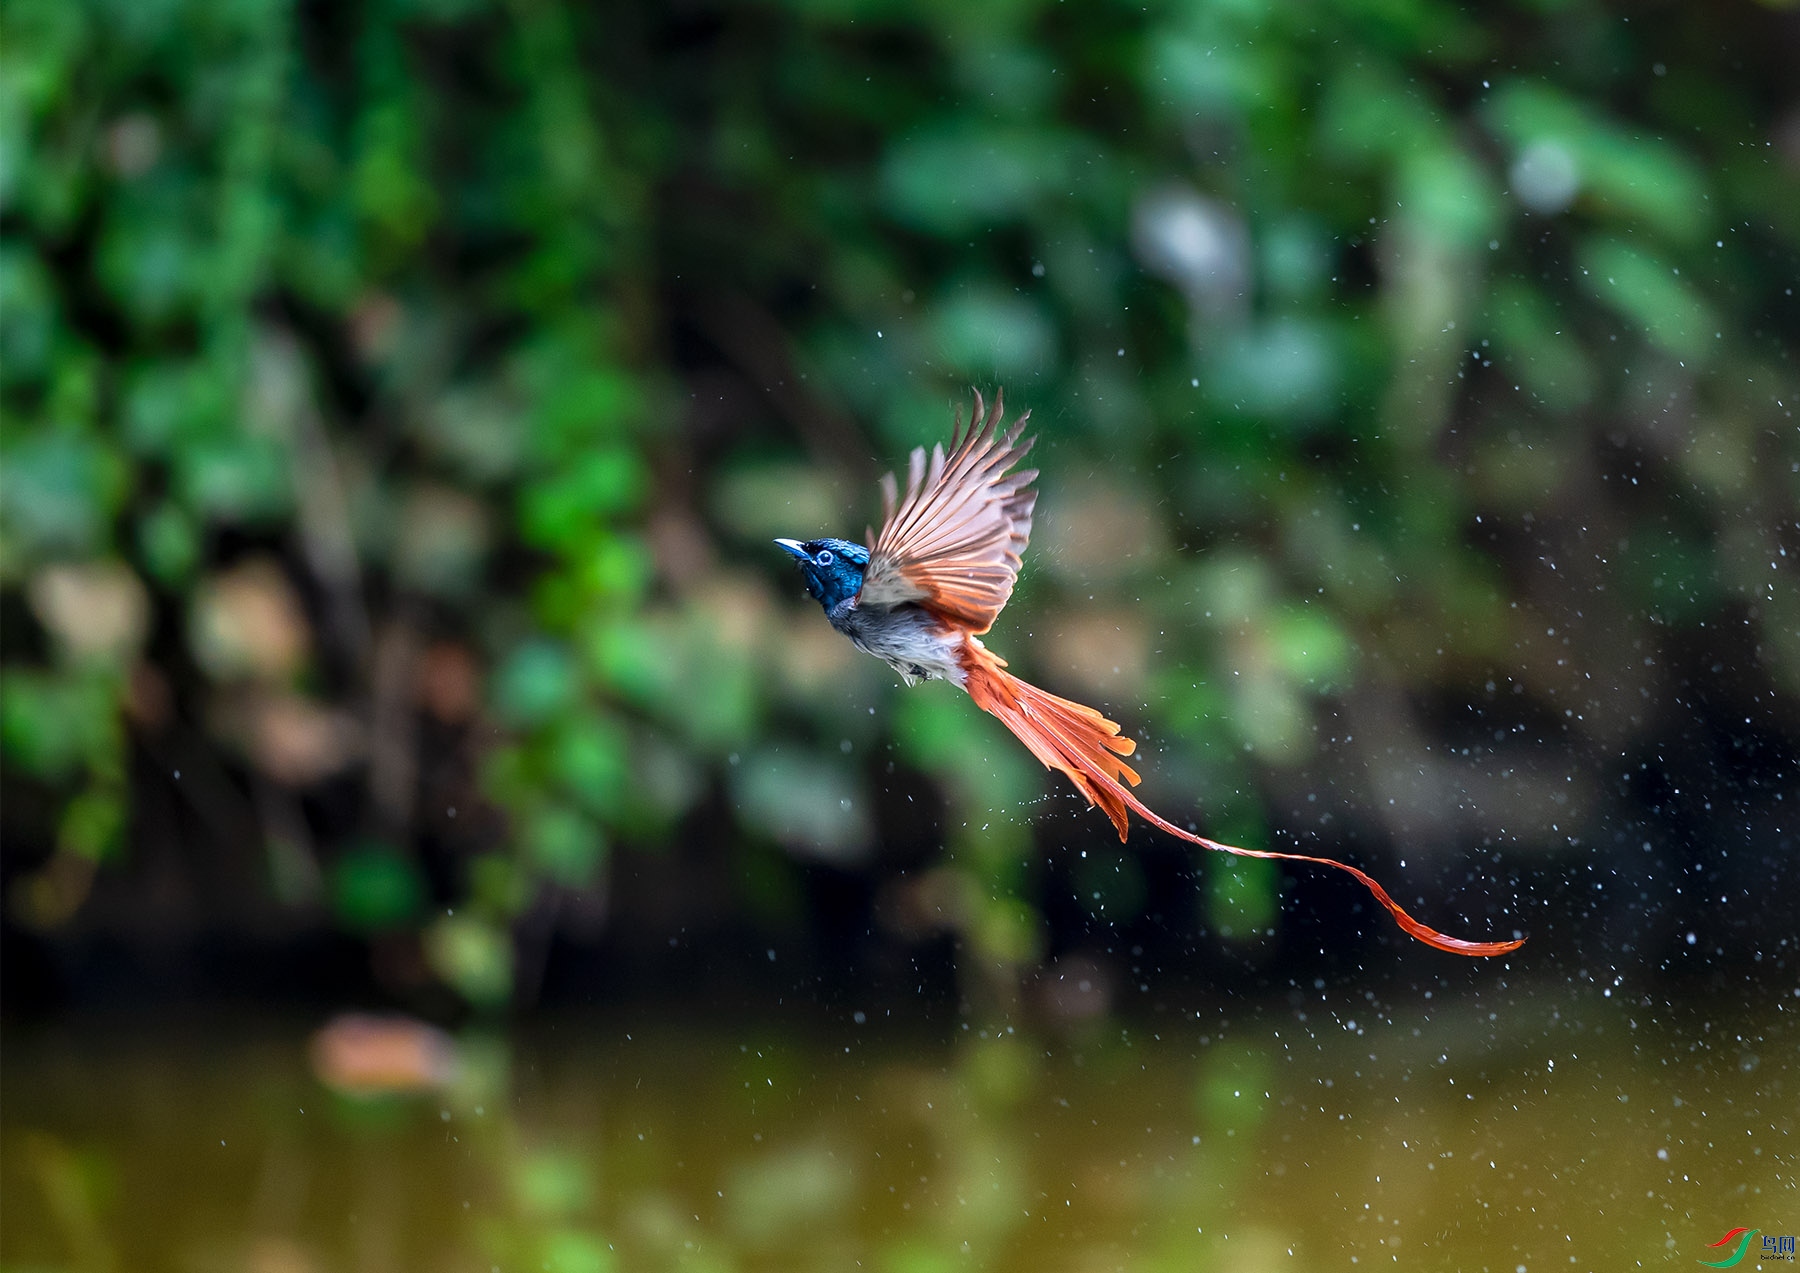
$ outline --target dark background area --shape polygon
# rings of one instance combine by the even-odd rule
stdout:
[[[877,510],[873,478],[948,432],[972,384],[1033,411],[1041,501],[1020,590],[989,640],[1025,677],[1103,709],[1140,740],[1148,803],[1218,839],[1355,860],[1434,927],[1475,938],[1531,934],[1512,966],[1552,977],[1718,986],[1793,977],[1794,805],[1800,797],[1800,433],[1794,422],[1800,264],[1800,25],[1780,4],[959,5],[577,5],[548,0],[73,4],[14,0],[0,30],[9,87],[0,106],[0,599],[4,996],[9,1015],[206,1000],[403,1007],[447,1022],[547,1005],[885,1001],[924,1021],[1023,1008],[1049,1018],[1440,969],[1346,881],[1195,853],[1141,828],[1125,847],[995,724],[943,685],[907,691],[827,628],[771,536],[858,535]],[[1099,990],[1074,1004],[1057,996],[1074,968]]]

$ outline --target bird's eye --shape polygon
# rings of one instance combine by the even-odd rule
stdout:
[[[819,552],[816,557],[815,560],[818,565],[825,566],[832,564],[834,556],[831,550],[827,549]]]

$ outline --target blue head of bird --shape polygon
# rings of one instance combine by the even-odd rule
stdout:
[[[825,538],[802,542],[790,539],[778,539],[773,541],[796,559],[809,592],[828,614],[837,606],[856,595],[861,589],[865,570],[869,560],[869,551],[865,546],[841,539]]]

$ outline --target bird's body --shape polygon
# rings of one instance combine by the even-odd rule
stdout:
[[[910,602],[888,608],[861,608],[852,601],[844,604],[828,616],[835,627],[859,648],[889,664],[910,685],[933,679],[947,680],[964,689],[968,671],[963,662],[968,642],[975,640]]]
[[[1121,758],[1134,752],[1135,743],[1099,712],[1029,685],[1007,671],[1005,662],[980,642],[1009,598],[1029,536],[1035,503],[1034,470],[1013,470],[1033,444],[1020,439],[1029,411],[1003,434],[1003,398],[987,413],[979,392],[967,434],[958,415],[951,451],[914,449],[904,499],[892,474],[882,480],[884,515],[879,535],[871,529],[868,546],[837,538],[775,541],[798,560],[808,588],[832,624],[859,648],[891,665],[909,685],[927,679],[945,679],[968,693],[977,706],[997,717],[1048,767],[1061,772],[1111,819],[1122,841],[1128,836],[1128,814],[1134,812],[1166,832],[1208,849],[1239,855],[1328,865],[1357,877],[1410,935],[1439,949],[1470,955],[1498,955],[1518,948],[1522,940],[1482,943],[1449,937],[1413,919],[1376,881],[1354,866],[1331,859],[1230,846],[1186,831],[1151,811],[1129,791],[1140,778]]]

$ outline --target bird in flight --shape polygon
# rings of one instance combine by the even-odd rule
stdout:
[[[774,541],[796,559],[808,589],[834,627],[861,649],[891,665],[909,685],[934,678],[948,681],[967,692],[978,707],[998,718],[1046,767],[1063,773],[1092,804],[1101,807],[1125,841],[1130,811],[1173,836],[1207,849],[1248,857],[1320,864],[1354,875],[1409,935],[1437,949],[1470,956],[1499,956],[1517,949],[1524,941],[1476,942],[1444,935],[1410,916],[1375,879],[1353,865],[1327,858],[1237,847],[1190,833],[1153,812],[1129,791],[1141,778],[1125,761],[1137,744],[1098,711],[1034,687],[1006,671],[1007,663],[981,642],[1012,593],[1033,522],[1036,470],[1015,470],[1036,439],[1020,440],[1029,411],[1006,429],[1002,394],[988,413],[978,391],[966,433],[958,408],[949,456],[940,446],[912,451],[904,497],[891,473],[882,478],[883,520],[880,532],[868,531],[868,546],[837,538]]]

